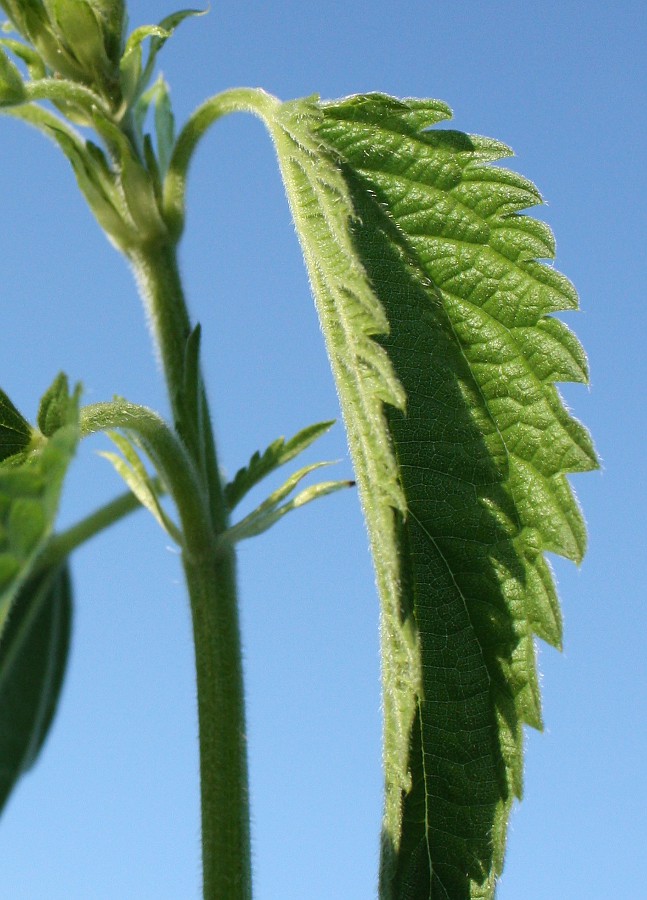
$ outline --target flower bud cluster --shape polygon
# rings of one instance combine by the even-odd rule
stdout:
[[[33,45],[47,68],[55,75],[90,86],[115,105],[119,102],[119,64],[124,43],[125,9],[124,0],[0,0],[0,5],[17,31]]]

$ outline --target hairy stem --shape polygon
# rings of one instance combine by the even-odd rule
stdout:
[[[174,244],[151,244],[133,251],[129,256],[145,306],[153,338],[163,368],[175,426],[199,469],[203,458],[206,463],[205,471],[211,514],[215,531],[217,535],[227,528],[227,511],[220,474],[206,395],[201,377],[198,373],[198,384],[193,386],[199,397],[200,414],[196,422],[186,423],[188,408],[185,379],[185,357],[187,342],[192,330],[181,282]]]
[[[203,888],[205,900],[251,900],[251,878],[249,816],[242,667],[236,597],[235,559],[232,551],[208,561],[194,563],[184,557],[184,567],[191,600],[196,665],[200,742],[200,771],[202,802]]]
[[[39,560],[38,569],[49,569],[62,562],[76,549],[90,539],[108,528],[129,514],[141,508],[141,504],[131,491],[127,491],[117,497],[65,530],[53,535]]]
[[[196,664],[199,727],[204,900],[251,900],[251,875],[247,762],[244,729],[244,699],[234,553],[216,549],[216,538],[227,528],[228,518],[206,395],[199,369],[194,384],[187,384],[186,352],[191,326],[180,278],[174,243],[148,244],[128,254],[143,297],[157,351],[164,371],[175,427],[197,473],[208,509],[208,523],[194,539],[188,536],[195,525],[190,516],[183,516],[182,497],[168,485],[178,507],[185,538],[183,562],[191,604]]]

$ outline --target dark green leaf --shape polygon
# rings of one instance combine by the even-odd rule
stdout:
[[[4,391],[0,390],[0,462],[27,449],[32,439],[33,431],[30,425],[16,408]]]
[[[17,595],[8,621],[0,640],[0,810],[4,807],[9,795],[20,776],[33,765],[47,736],[57,705],[64,677],[70,640],[72,609],[72,593],[68,566],[64,565],[55,570],[41,573],[26,582]]]

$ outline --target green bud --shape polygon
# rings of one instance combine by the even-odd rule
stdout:
[[[93,76],[109,77],[111,66],[106,53],[101,18],[87,0],[46,0],[53,27],[59,38],[61,44],[77,62],[92,87],[97,87],[93,82]]]
[[[41,0],[0,0],[0,5],[4,10],[17,31],[25,38],[33,43],[36,36],[40,31],[42,27],[48,25],[48,16]]]
[[[18,69],[0,46],[0,106],[6,106],[18,104],[24,102],[26,94],[22,78]]]
[[[159,209],[155,178],[142,162],[129,140],[118,127],[96,113],[95,118],[95,127],[118,158],[119,182],[125,204],[139,239],[144,241],[155,237],[166,236],[167,230]]]
[[[69,417],[70,395],[67,375],[60,373],[42,397],[40,402],[37,420],[39,428],[43,435],[50,437],[60,428],[68,424]]]
[[[126,20],[125,4],[123,0],[90,0],[102,24],[106,53],[112,64],[117,68],[122,53]]]
[[[54,33],[48,12],[42,0],[0,0],[0,4],[7,14],[17,31],[32,44],[46,65],[51,69],[66,78],[78,79],[82,73],[77,63],[69,55],[66,48],[60,44],[60,40]]]

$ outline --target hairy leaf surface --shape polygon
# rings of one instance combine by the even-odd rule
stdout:
[[[386,796],[381,879],[383,900],[490,897],[502,866],[507,818],[513,797],[522,795],[522,723],[542,727],[533,634],[560,646],[561,620],[551,574],[543,555],[546,549],[579,562],[585,548],[585,528],[565,474],[595,468],[595,455],[587,432],[566,412],[553,384],[555,380],[587,381],[586,359],[575,337],[551,313],[578,307],[571,283],[538,259],[554,256],[553,236],[544,224],[518,213],[541,200],[532,183],[491,163],[511,152],[497,141],[429,127],[451,116],[445,104],[426,100],[397,101],[381,94],[316,106],[312,99],[283,105],[273,124],[273,134],[338,388],[373,550],[382,605]]]

